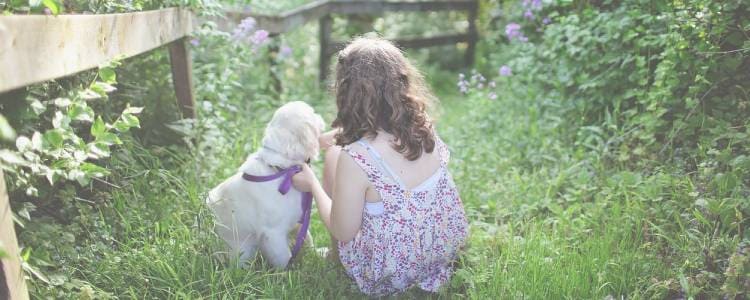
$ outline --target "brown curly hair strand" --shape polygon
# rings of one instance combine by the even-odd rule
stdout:
[[[389,41],[377,38],[357,38],[339,53],[334,88],[338,113],[331,126],[342,128],[335,138],[338,145],[348,145],[364,137],[374,138],[377,134],[377,130],[382,130],[395,136],[396,140],[390,146],[411,161],[418,159],[423,152],[430,153],[434,150],[435,144],[432,121],[427,113],[427,108],[434,102],[434,97],[429,91],[422,76],[398,48]]]

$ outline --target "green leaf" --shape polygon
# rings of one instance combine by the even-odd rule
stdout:
[[[110,174],[110,172],[106,169],[100,166],[90,163],[86,162],[81,165],[80,168],[86,174],[91,177],[102,177]]]
[[[45,112],[47,108],[46,107],[45,105],[38,100],[37,99],[33,99],[30,104],[30,107],[33,112],[37,115],[39,115]]]
[[[7,120],[4,116],[0,114],[0,139],[7,140],[5,141],[10,141],[15,138],[16,134],[12,127],[10,125]]]
[[[53,127],[56,128],[67,128],[70,122],[70,118],[69,118],[65,115],[63,115],[61,111],[56,111],[54,116],[52,120]]]
[[[57,149],[62,148],[64,141],[64,137],[61,131],[56,129],[52,129],[54,130],[49,130],[45,132],[43,138],[44,142],[43,147],[47,149]]]
[[[92,100],[102,98],[102,95],[96,92],[91,89],[86,89],[82,91],[80,91],[79,90],[78,95],[81,99],[88,100]]]
[[[115,87],[107,83],[99,81],[95,81],[90,87],[91,90],[102,96],[106,96],[108,92],[109,93],[115,91],[116,89]]]
[[[72,104],[72,101],[68,98],[57,98],[53,100],[53,101],[55,105],[62,108],[67,107]]]
[[[49,8],[53,15],[58,15],[60,12],[60,6],[57,1],[51,0],[42,0],[44,6],[48,8]]]
[[[41,132],[35,131],[32,136],[31,141],[31,147],[32,149],[37,151],[41,151],[42,149],[43,144]]]
[[[77,181],[80,185],[87,185],[90,181],[90,177],[86,176],[86,173],[78,169],[73,169],[68,172],[68,176],[67,176],[69,180],[73,180]]]
[[[142,107],[127,107],[123,112],[123,114],[140,114],[144,108]]]
[[[140,128],[140,126],[139,119],[135,116],[131,114],[123,114],[121,117],[124,122],[130,127],[136,127]]]
[[[30,213],[36,211],[37,206],[30,202],[23,202],[22,204],[22,208],[18,211],[18,215],[30,221],[31,220]]]
[[[32,147],[32,140],[25,136],[19,136],[16,140],[16,146],[18,150],[18,151],[23,152]]]
[[[112,68],[108,67],[100,67],[98,74],[101,80],[106,83],[112,84],[116,83],[116,74]]]
[[[109,147],[106,145],[102,143],[95,142],[93,143],[89,143],[88,146],[88,156],[94,159],[98,159],[108,157],[110,154]]]
[[[96,142],[105,144],[105,145],[109,146],[115,144],[122,144],[121,140],[114,133],[106,132],[96,137]]]
[[[113,125],[117,130],[121,132],[125,132],[129,130],[129,129],[133,127],[137,127],[140,128],[140,126],[139,119],[135,116],[131,114],[127,113],[123,113],[121,116]]]
[[[10,165],[22,165],[26,163],[26,162],[18,153],[5,149],[0,149],[0,160]]]
[[[90,130],[91,135],[97,138],[106,132],[106,126],[101,117],[99,115],[93,123]]]
[[[87,103],[81,101],[73,104],[67,111],[67,116],[72,120],[89,122],[93,122],[94,118],[94,113],[93,109],[86,104]]]
[[[61,170],[55,169],[51,169],[51,168],[46,170],[45,178],[47,179],[50,184],[50,185],[54,185],[54,184],[61,176]]]
[[[29,0],[28,3],[29,7],[37,7],[37,6],[41,5],[42,1],[40,0]]]

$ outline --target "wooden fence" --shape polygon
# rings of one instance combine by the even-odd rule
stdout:
[[[0,16],[0,94],[49,80],[71,75],[94,68],[115,58],[134,56],[166,45],[169,49],[173,83],[177,100],[184,117],[196,118],[194,94],[191,71],[191,61],[186,42],[193,29],[194,17],[188,9],[169,8],[160,10],[119,14],[46,16],[42,15],[20,15]],[[468,12],[469,29],[467,33],[442,35],[433,37],[395,40],[396,44],[406,48],[416,48],[465,42],[469,44],[464,58],[469,65],[473,62],[477,33],[475,23],[477,15],[477,0],[404,2],[382,1],[331,0],[314,2],[278,15],[264,15],[233,11],[226,11],[227,18],[235,23],[247,17],[255,17],[259,27],[273,34],[280,34],[311,21],[318,20],[320,25],[320,79],[325,80],[331,55],[343,47],[344,42],[331,40],[331,14],[372,14],[388,11],[415,12],[464,10]],[[8,196],[3,175],[0,170],[0,248],[7,252],[8,256],[0,260],[0,282],[0,298],[29,299],[24,280]]]
[[[363,14],[378,14],[384,12],[423,12],[446,11],[463,11],[467,12],[468,31],[464,33],[448,34],[422,38],[402,39],[395,39],[394,42],[402,48],[419,48],[453,44],[462,42],[467,43],[465,59],[467,65],[473,64],[476,43],[478,38],[476,23],[478,8],[477,0],[427,1],[388,1],[376,0],[372,1],[354,0],[326,0],[313,2],[277,15],[258,14],[245,11],[227,10],[225,14],[230,24],[236,24],[248,17],[252,17],[256,20],[258,27],[268,31],[272,35],[280,34],[315,20],[319,21],[319,36],[320,50],[319,71],[320,81],[326,81],[331,56],[343,48],[346,42],[331,40],[332,20],[331,15],[336,14],[344,15]]]
[[[186,45],[186,37],[192,32],[192,14],[186,9],[169,8],[161,10],[120,14],[43,16],[45,15],[22,15],[0,16],[0,65],[4,71],[0,73],[0,93],[87,70],[118,57],[130,57],[164,45],[169,45],[175,90],[185,117],[195,117],[190,73],[190,62]]]

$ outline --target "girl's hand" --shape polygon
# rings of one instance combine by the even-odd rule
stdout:
[[[296,174],[292,178],[292,182],[294,187],[301,192],[312,192],[315,187],[320,185],[319,181],[312,170],[307,164],[302,164],[302,171]]]
[[[322,150],[326,150],[327,149],[331,146],[335,144],[335,135],[341,130],[337,128],[324,133],[320,135],[319,140],[320,149]]]

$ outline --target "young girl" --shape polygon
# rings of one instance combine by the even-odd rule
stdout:
[[[307,165],[293,178],[295,187],[301,191],[309,191],[313,193],[321,217],[333,237],[338,240],[339,257],[348,274],[354,279],[362,292],[375,296],[397,293],[416,285],[424,290],[434,292],[449,279],[457,252],[464,244],[468,228],[463,208],[455,185],[447,168],[449,156],[448,148],[437,135],[425,108],[432,99],[420,74],[393,44],[382,39],[358,38],[339,53],[336,74],[335,90],[338,113],[332,125],[337,129],[321,137],[321,147],[331,146],[335,134],[335,146],[328,148],[324,163],[324,187],[320,183]]]

